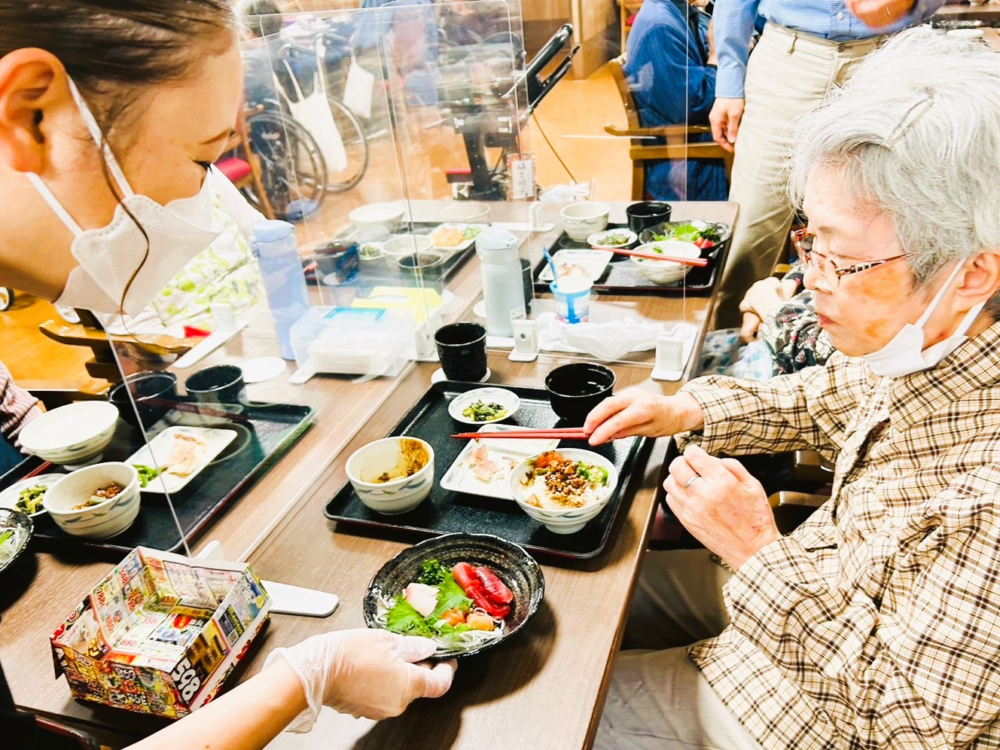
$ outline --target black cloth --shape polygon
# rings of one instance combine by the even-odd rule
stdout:
[[[3,738],[0,745],[18,750],[79,750],[79,745],[73,740],[41,730],[35,725],[35,716],[17,711],[10,689],[0,664],[0,737]]]

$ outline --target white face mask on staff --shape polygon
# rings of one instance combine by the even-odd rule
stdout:
[[[103,141],[100,128],[74,83],[70,79],[69,87],[86,125],[123,197],[108,225],[100,229],[83,230],[36,173],[28,173],[28,179],[46,202],[75,237],[70,250],[80,265],[70,272],[66,285],[55,303],[105,313],[117,313],[120,308],[128,315],[136,316],[185,264],[211,244],[220,233],[213,229],[211,179],[216,170],[209,170],[198,194],[189,198],[172,201],[164,206],[146,196],[134,193],[110,149]],[[214,179],[225,180],[224,176],[216,174]],[[134,215],[141,228],[129,215]]]
[[[951,336],[925,349],[925,335],[924,326],[940,302],[949,287],[963,267],[961,261],[953,271],[915,324],[908,323],[881,349],[861,357],[877,375],[896,378],[933,368],[968,339],[966,334],[985,305],[985,301],[971,308]]]

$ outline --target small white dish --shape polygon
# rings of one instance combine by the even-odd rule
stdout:
[[[463,251],[475,243],[479,233],[489,225],[483,224],[455,223],[446,223],[440,225],[431,232],[430,236],[434,244],[433,247],[436,250],[449,253],[455,253]],[[475,228],[479,230],[474,236],[465,238],[459,243],[455,245],[441,245],[439,242],[439,233],[443,230],[453,230],[464,233],[471,228]]]
[[[243,372],[244,383],[254,383],[263,382],[275,378],[284,372],[287,367],[287,363],[283,358],[272,356],[263,356],[244,361],[238,365]]]
[[[441,210],[440,215],[445,221],[452,222],[483,223],[487,223],[490,215],[490,205],[483,203],[462,201],[452,203]]]
[[[510,417],[517,412],[520,406],[520,398],[514,393],[506,389],[489,387],[491,388],[478,388],[455,397],[449,404],[449,415],[458,422],[475,425],[482,425],[500,421]],[[476,420],[464,415],[463,411],[477,401],[488,403],[495,403],[505,408],[504,413],[500,416],[485,420]]]
[[[384,227],[391,232],[396,231],[401,224],[406,210],[401,204],[387,203],[371,204],[357,208],[348,215],[354,225],[363,230]]]
[[[427,235],[417,235],[398,235],[383,243],[383,257],[390,267],[397,268],[402,259],[410,256],[423,254],[433,251],[433,240]]]
[[[579,250],[560,250],[553,254],[552,259],[560,278],[577,277],[596,282],[604,273],[614,254],[603,250],[581,249]],[[552,282],[553,278],[550,266],[547,262],[538,276],[540,281]]]
[[[446,490],[510,501],[514,499],[511,493],[508,480],[510,471],[525,459],[556,448],[560,441],[556,439],[524,439],[489,439],[488,434],[525,428],[514,425],[488,424],[479,430],[485,437],[475,440],[468,440],[464,449],[440,481],[441,487]],[[486,481],[477,477],[472,455],[482,447],[486,447],[486,459],[495,462],[500,470]]]
[[[442,368],[438,368],[431,376],[431,383],[435,384],[448,381],[448,379]],[[486,375],[478,382],[484,383],[488,382],[492,376],[492,372],[490,368],[487,368]]]
[[[692,270],[693,266],[673,262],[665,260],[654,260],[631,257],[630,260],[645,278],[655,284],[665,285],[679,282]],[[695,259],[701,257],[701,250],[692,243],[673,240],[665,240],[645,244],[635,248],[635,252],[647,254],[660,254],[669,256]]]
[[[0,508],[7,508],[17,511],[16,503],[22,490],[30,487],[41,486],[48,488],[66,476],[65,474],[49,473],[24,479],[12,485],[0,493]],[[29,515],[32,519],[46,512],[43,504],[39,511]]]
[[[508,478],[509,491],[518,505],[529,517],[545,526],[551,532],[557,534],[570,534],[580,532],[587,523],[600,514],[614,493],[618,483],[618,473],[615,467],[609,460],[594,452],[580,449],[563,449],[558,452],[568,459],[599,466],[608,472],[608,481],[599,499],[580,508],[558,509],[539,508],[524,501],[528,490],[522,483],[522,478],[531,470],[527,462],[535,457],[529,457],[514,467]]]
[[[982,40],[986,36],[982,28],[961,28],[947,31],[948,36],[971,40]],[[971,0],[970,1],[971,4],[975,5],[978,3],[971,3]]]
[[[171,454],[176,436],[181,435],[195,438],[204,444],[190,473],[182,476],[170,472],[169,467],[165,468],[160,475],[150,481],[141,491],[155,493],[176,493],[182,490],[222,452],[238,435],[236,431],[229,429],[213,429],[201,427],[174,426],[163,430],[147,444],[127,459],[129,465],[144,465],[152,467],[164,466]]]
[[[44,460],[71,468],[75,468],[99,460],[104,450],[113,438],[119,416],[118,407],[105,401],[81,401],[51,410],[34,419],[26,425],[19,435],[19,441],[24,449]]]
[[[591,234],[602,231],[607,228],[610,207],[605,204],[587,201],[569,204],[560,211],[560,215],[564,231],[572,240],[580,242],[586,241]]]
[[[389,515],[403,513],[413,509],[427,497],[433,487],[435,473],[433,448],[425,441],[409,436],[400,436],[377,440],[362,447],[352,454],[346,463],[346,473],[355,491],[365,506],[376,512]],[[413,474],[384,482],[373,481],[382,474],[400,469],[405,466],[404,441],[416,443],[426,451],[426,463]]]
[[[66,475],[48,489],[43,502],[45,508],[57,526],[68,534],[90,539],[105,539],[121,533],[130,527],[135,520],[140,509],[139,479],[136,469],[131,465],[119,462],[107,462],[89,466]],[[112,483],[118,483],[123,489],[118,495],[103,502],[87,507],[75,509],[74,506],[86,502],[95,491]]]
[[[366,262],[383,259],[383,250],[384,242],[380,241],[367,241],[365,242],[359,242],[359,261]]]
[[[622,248],[627,247],[638,240],[638,236],[633,232],[624,227],[617,229],[610,229],[590,235],[587,239],[588,244],[593,248]],[[625,241],[621,241],[616,243],[609,242],[608,238],[619,236],[626,238]]]

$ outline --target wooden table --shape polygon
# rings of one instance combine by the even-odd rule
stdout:
[[[629,599],[643,555],[666,440],[653,443],[646,470],[640,471],[627,494],[607,550],[594,560],[573,564],[542,560],[547,583],[546,602],[528,628],[507,646],[464,663],[448,696],[438,701],[421,701],[400,718],[376,724],[324,712],[322,730],[305,737],[282,736],[274,747],[404,748],[417,746],[422,736],[435,747],[490,748],[580,748],[589,746],[598,722]],[[317,619],[276,615],[240,674],[256,672],[270,648],[294,643],[312,634],[363,625],[360,603],[368,582],[382,564],[413,540],[390,540],[350,532],[322,518],[322,507],[345,482],[344,463],[354,449],[385,434],[425,391],[435,364],[414,364],[396,379],[384,378],[358,384],[336,377],[316,377],[297,391],[298,400],[316,408],[318,424],[199,539],[200,546],[211,539],[220,539],[230,557],[249,560],[260,577],[336,592],[343,602],[331,618]],[[53,680],[47,636],[117,559],[96,562],[66,555],[36,554],[5,577],[0,592],[0,655],[16,701],[27,709],[137,736],[162,726],[160,720],[73,701],[64,680]],[[502,351],[489,353],[494,383],[537,386],[546,372],[570,358],[543,354],[534,364],[513,364]],[[711,315],[714,298],[662,299],[652,306],[659,319],[682,319],[702,325]],[[621,387],[635,386],[672,394],[681,384],[650,381],[651,359],[615,366]],[[466,264],[450,286],[461,301],[452,318],[464,316],[479,296],[478,263]],[[729,203],[675,204],[675,216],[736,223],[737,206]],[[230,345],[218,358],[234,360],[255,354],[261,339],[246,335]],[[250,387],[252,399],[288,398],[290,386],[282,379]],[[626,204],[615,204],[612,221],[620,218]],[[545,217],[559,211],[555,205],[542,208]]]
[[[975,6],[969,4],[951,5],[942,6],[933,16],[933,20],[937,22],[960,21],[981,21],[987,26],[1000,25],[1000,3],[988,3]]]

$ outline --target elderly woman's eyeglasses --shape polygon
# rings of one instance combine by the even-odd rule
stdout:
[[[803,272],[811,265],[819,272],[827,288],[832,291],[838,287],[842,276],[862,272],[889,262],[908,257],[913,254],[906,253],[886,258],[856,264],[842,268],[838,267],[833,260],[813,249],[816,239],[814,235],[809,234],[804,230],[798,230],[792,233],[792,241],[803,267]]]

